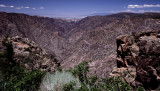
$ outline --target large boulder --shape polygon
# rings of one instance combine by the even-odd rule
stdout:
[[[122,80],[126,82],[130,85],[134,87],[136,87],[136,79],[135,81],[136,77],[136,67],[132,66],[128,66],[130,67],[120,67],[122,68],[114,67],[113,69],[109,76],[112,77],[122,77]]]
[[[139,50],[139,48],[135,42],[134,37],[135,36],[123,35],[118,37],[117,38],[117,66],[120,67],[128,67],[128,64],[137,65],[136,60],[137,59],[135,59],[138,54]]]
[[[132,33],[132,35],[122,35],[118,37],[117,38],[117,67],[114,68],[110,75],[111,76],[121,76],[126,82],[135,87],[139,85],[143,86],[146,89],[154,89],[158,88],[160,81],[160,41],[159,32],[154,31],[150,30],[146,30],[148,31],[143,31],[139,33]],[[130,75],[134,75],[133,76],[131,79],[130,77],[129,79]],[[134,73],[134,74],[130,74],[130,72]]]
[[[144,87],[149,89],[153,89],[157,88],[160,82],[160,76],[159,78],[160,74],[160,68],[159,70],[160,66],[160,38],[158,38],[154,36],[142,36],[144,37],[140,37],[139,40],[138,44],[140,49],[139,54],[137,58],[138,63],[137,68],[137,75],[136,80],[142,83]]]

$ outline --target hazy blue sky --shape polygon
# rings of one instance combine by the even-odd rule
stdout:
[[[23,13],[32,15],[36,15],[52,17],[83,17],[89,15],[93,15],[99,13],[106,13],[106,14],[122,12],[134,12],[138,13],[149,12],[160,12],[160,0],[0,0],[0,11],[10,12]]]

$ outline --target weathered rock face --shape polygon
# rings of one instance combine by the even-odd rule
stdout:
[[[130,35],[123,35],[118,37],[117,40],[117,67],[119,68],[114,68],[114,69],[110,75],[112,76],[116,76],[118,72],[118,76],[127,77],[123,75],[119,75],[120,74],[124,74],[124,72],[132,67],[132,69],[135,69],[136,67],[136,70],[134,70],[135,74],[133,74],[135,78],[131,79],[134,80],[134,85],[131,83],[133,86],[140,85],[147,89],[155,89],[159,86],[160,80],[160,44],[159,31],[156,32],[152,31],[144,31],[146,32],[142,32]],[[118,70],[122,69],[122,68],[124,69],[123,72]],[[129,83],[131,82],[126,80],[130,79],[128,78],[125,80]],[[116,69],[116,73],[115,71]],[[129,75],[129,72],[128,73]]]
[[[136,59],[136,55],[137,56],[139,52],[139,48],[135,42],[134,37],[135,36],[131,36],[124,35],[117,37],[117,67],[126,67],[124,66],[128,67],[128,64],[132,65],[130,64],[137,65]]]
[[[114,67],[111,73],[110,72],[110,77],[122,77],[122,80],[126,82],[131,86],[136,87],[137,82],[136,82],[135,78],[136,80],[136,67],[132,66],[127,66],[129,67],[125,67],[117,68],[119,67]]]
[[[138,63],[137,70],[137,81],[141,82],[145,88],[150,88],[154,89],[159,86],[160,80],[160,68],[159,70],[160,66],[160,38],[156,38],[156,36],[143,36],[142,38],[141,36],[138,44],[140,49],[139,57],[138,55],[137,59]]]
[[[25,68],[29,70],[32,70],[39,69],[43,71],[55,71],[57,68],[56,60],[57,62],[57,60],[54,55],[52,55],[48,54],[45,50],[39,47],[35,42],[31,41],[27,38],[22,38],[17,36],[15,37],[10,37],[9,36],[8,41],[11,41],[12,43],[14,54],[14,58],[13,60],[17,63],[24,67]],[[0,46],[3,47],[2,45]],[[3,49],[5,48],[1,48]]]

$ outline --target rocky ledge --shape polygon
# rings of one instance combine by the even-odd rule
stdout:
[[[122,35],[118,37],[117,38],[117,67],[114,68],[110,75],[111,76],[121,76],[123,79],[124,80],[134,87],[138,86],[139,85],[143,86],[146,89],[157,89],[159,85],[160,81],[160,32],[158,31],[147,31],[138,33],[133,33],[130,35]]]
[[[14,57],[13,57],[15,62],[19,64],[25,68],[29,70],[40,69],[42,71],[55,71],[57,68],[57,61],[58,61],[55,57],[55,55],[48,54],[45,50],[38,46],[35,42],[31,41],[27,38],[22,38],[18,36],[14,37],[10,37],[6,40],[9,41],[13,44],[12,45],[14,53]],[[0,43],[1,51],[5,50],[5,47],[1,44],[3,43]],[[2,39],[0,39],[0,42],[2,42]]]

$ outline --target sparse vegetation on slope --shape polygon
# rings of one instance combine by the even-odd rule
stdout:
[[[121,77],[115,77],[103,78],[99,78],[96,76],[87,76],[88,71],[89,72],[88,68],[89,70],[88,62],[85,61],[81,63],[80,64],[73,68],[71,68],[65,72],[66,71],[58,71],[54,74],[47,73],[44,77],[42,82],[41,89],[41,90],[56,91],[131,91],[134,89],[126,83],[127,82],[122,81]],[[140,87],[139,87],[135,90],[138,91],[144,91],[144,89]]]
[[[99,78],[96,76],[87,76],[88,71],[89,73],[89,69],[88,62],[86,61],[84,61],[78,65],[74,68],[71,68],[68,70],[70,73],[71,71],[74,76],[79,78],[81,85],[78,89],[73,89],[74,84],[75,83],[71,82],[68,84],[67,84],[64,86],[65,90],[66,91],[132,91],[132,87],[130,86],[126,83],[122,81],[120,77],[114,78],[110,77],[112,78]],[[67,88],[68,90],[65,89]],[[70,90],[71,89],[73,90]]]
[[[12,43],[9,40],[8,42],[8,37],[7,37],[2,41],[3,47],[4,45],[4,50],[2,51],[0,51],[1,55],[0,53],[0,90],[3,91],[34,91],[38,89],[39,87],[40,82],[41,84],[41,79],[44,73],[37,69],[37,70],[30,71],[25,69],[22,67],[17,63],[15,61],[13,57],[14,52],[13,51]]]

